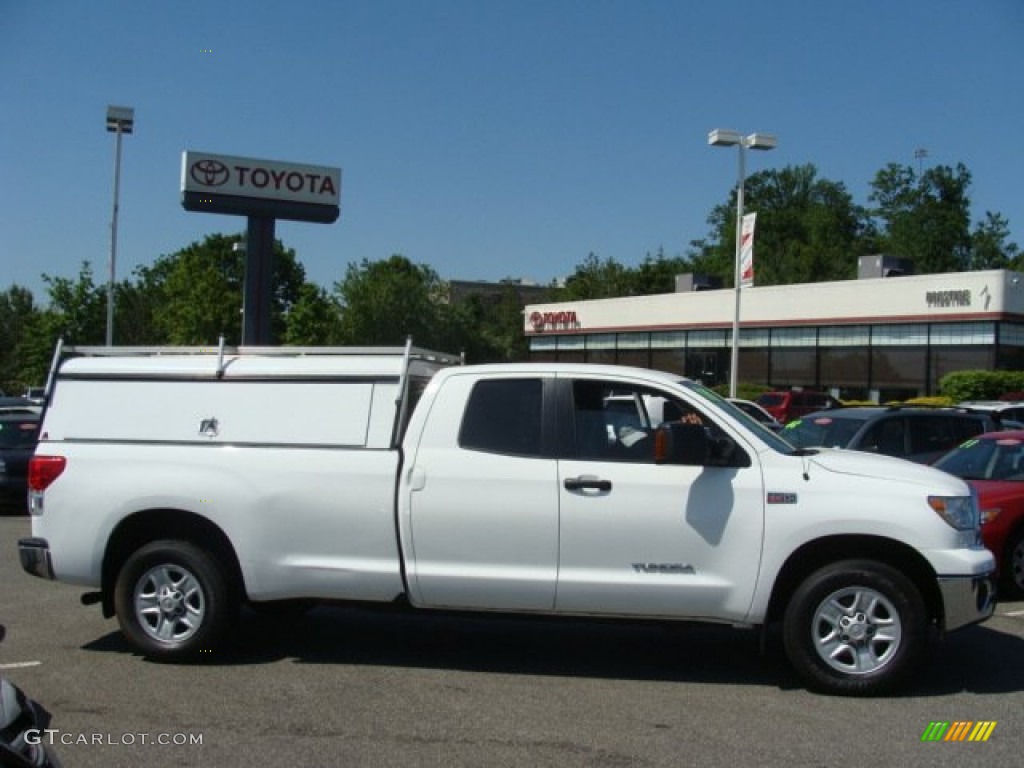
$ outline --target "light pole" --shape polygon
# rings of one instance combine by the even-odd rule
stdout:
[[[119,206],[119,187],[122,134],[132,134],[134,123],[134,110],[128,107],[108,106],[106,118],[106,130],[116,134],[114,169],[113,204],[111,226],[111,239],[108,276],[107,295],[106,345],[111,346],[113,342],[114,286],[116,263],[118,208]]]
[[[708,133],[708,144],[714,146],[737,146],[739,150],[737,193],[736,236],[734,263],[734,281],[735,303],[732,334],[729,397],[736,397],[738,377],[739,335],[740,317],[742,222],[744,209],[745,159],[745,149],[771,150],[777,146],[777,139],[774,135],[762,133],[753,133],[745,136],[734,130],[715,129]]]

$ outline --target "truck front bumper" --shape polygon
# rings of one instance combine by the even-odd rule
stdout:
[[[23,570],[32,575],[50,580],[54,580],[54,572],[48,542],[44,539],[32,537],[18,540],[19,557]]]
[[[978,576],[961,576],[939,577],[938,582],[944,605],[944,630],[949,631],[986,620],[993,614],[995,607],[995,590],[992,573]]]

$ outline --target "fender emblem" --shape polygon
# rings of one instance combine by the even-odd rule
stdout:
[[[769,504],[797,504],[797,494],[785,492],[768,492],[766,495],[766,502]]]

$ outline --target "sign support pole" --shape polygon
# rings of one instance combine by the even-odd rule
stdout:
[[[273,343],[271,321],[275,225],[275,218],[250,216],[247,225],[246,264],[244,285],[242,346],[268,346]]]

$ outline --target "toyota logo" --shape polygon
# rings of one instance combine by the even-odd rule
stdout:
[[[224,184],[229,180],[230,174],[228,167],[219,161],[210,159],[197,161],[192,164],[190,171],[191,178],[197,183],[206,186],[216,187]]]
[[[529,315],[529,321],[532,327],[536,330],[542,330],[545,324],[544,317],[540,312],[534,311]]]

